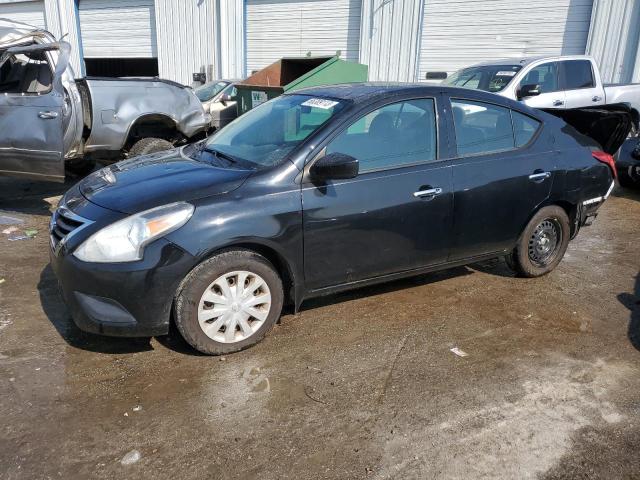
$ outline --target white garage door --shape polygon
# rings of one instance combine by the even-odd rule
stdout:
[[[46,28],[44,1],[40,0],[41,1],[33,1],[9,3],[0,3],[0,18],[7,18],[11,20],[29,24],[44,29]]]
[[[246,0],[246,63],[247,73],[260,69],[283,57],[296,57],[305,56],[309,53],[313,56],[335,55],[340,50],[342,60],[358,61],[361,8],[361,0]]]
[[[154,0],[81,0],[79,6],[79,18],[84,58],[152,58],[157,57],[157,49]]]
[[[513,57],[570,54],[584,54],[588,35],[593,0],[539,0],[535,2],[528,0],[468,0],[463,2],[447,0],[425,0],[423,26],[420,55],[419,80],[425,80],[425,72],[436,71],[454,72],[460,68],[484,61]]]

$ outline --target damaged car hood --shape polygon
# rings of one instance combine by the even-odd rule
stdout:
[[[631,108],[626,104],[611,104],[601,106],[570,109],[564,110],[542,109],[546,112],[562,119],[582,134],[591,138],[601,145],[604,151],[612,155],[616,153],[625,141],[634,126],[634,121]]]
[[[158,206],[180,201],[188,201],[229,192],[239,187],[251,174],[252,170],[244,170],[219,168],[207,163],[192,159],[182,154],[181,148],[145,156],[141,156],[106,167],[93,173],[79,183],[80,192],[88,201],[105,208],[127,214],[132,214]]]

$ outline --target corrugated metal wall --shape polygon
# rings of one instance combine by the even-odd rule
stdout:
[[[48,30],[58,39],[64,36],[64,40],[71,44],[72,49],[70,56],[70,63],[77,77],[84,76],[84,63],[82,60],[82,50],[80,42],[80,35],[78,25],[78,18],[75,0],[45,0],[45,7],[47,26]]]
[[[427,70],[454,70],[461,66],[500,56],[582,53],[586,49],[600,64],[605,82],[640,82],[640,0],[540,0],[534,4],[527,0],[423,0],[385,0],[363,0],[359,40],[359,60],[370,65],[370,78],[374,80],[422,80]],[[244,71],[244,0],[155,0],[160,75],[190,85],[193,72],[209,69],[216,76],[239,77]],[[74,0],[44,0],[47,28],[58,38],[66,34],[65,38],[73,47],[71,62],[77,74],[82,75],[82,47],[79,41],[78,16]],[[593,17],[590,36],[587,32],[593,1]],[[335,23],[324,28],[343,28]],[[0,0],[0,5],[17,2]],[[221,16],[216,18],[216,2]],[[419,40],[414,36],[423,31]]]
[[[157,58],[155,7],[154,0],[81,0],[79,4],[79,18],[84,58]]]
[[[334,55],[340,50],[342,60],[358,61],[359,51],[360,25],[362,0],[247,0],[245,14],[246,42],[246,65],[247,73],[264,67],[283,57]]]
[[[215,51],[217,42],[215,28],[217,22],[216,15],[215,0],[155,0],[156,10],[156,26],[158,42],[158,60],[160,77],[176,81],[188,85],[192,84],[192,73],[210,70],[215,71],[216,59]]]
[[[425,0],[419,79],[424,80],[427,71],[440,71],[453,72],[460,68],[480,62],[508,57],[584,54],[588,35],[593,0],[540,0],[533,2],[529,0],[471,0],[463,1],[441,0]]]
[[[593,13],[587,49],[587,53],[593,56],[597,62],[604,82],[613,83],[619,83],[640,82],[640,53],[639,49],[640,25],[640,0],[594,0]]]
[[[244,73],[245,45],[244,30],[245,19],[244,18],[244,0],[219,0],[219,15],[217,27],[219,42],[218,68],[219,76],[223,78],[233,79],[242,77]]]
[[[360,45],[360,62],[369,65],[369,79],[373,81],[406,81],[411,82],[416,80],[418,51],[420,42],[420,28],[424,2],[420,0],[363,0]]]
[[[0,18],[8,18],[12,20],[36,26],[40,28],[46,28],[44,1],[42,0],[38,0],[36,1],[22,1],[18,2],[14,1],[10,2],[0,2]]]

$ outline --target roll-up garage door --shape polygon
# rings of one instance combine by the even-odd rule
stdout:
[[[154,0],[81,0],[79,4],[79,17],[83,51],[84,58],[157,58],[157,51]]]
[[[46,28],[44,1],[40,0],[38,1],[31,1],[4,3],[0,3],[0,18],[6,18],[38,27],[44,29]]]
[[[484,61],[515,57],[584,54],[589,30],[593,0],[541,0],[534,2],[530,0],[472,0],[462,1],[440,0],[425,0],[420,56],[419,80],[424,80],[427,72],[439,71],[454,72],[460,68]]]
[[[357,61],[359,52],[360,21],[362,0],[246,0],[246,63],[247,73],[260,69],[283,57],[334,55],[339,51],[343,60]]]

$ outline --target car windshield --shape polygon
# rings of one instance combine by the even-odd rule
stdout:
[[[487,91],[490,92],[497,92],[504,89],[522,67],[521,65],[488,65],[461,69],[450,76],[442,83],[447,85]]]
[[[204,143],[200,153],[215,156],[219,163],[225,162],[255,169],[267,168],[281,163],[290,152],[298,146],[310,135],[317,130],[345,106],[345,101],[302,95],[283,95],[254,108],[217,132]]]
[[[199,87],[194,90],[194,92],[201,102],[208,101],[216,95],[226,87],[230,83],[222,81],[214,82],[208,83]]]

